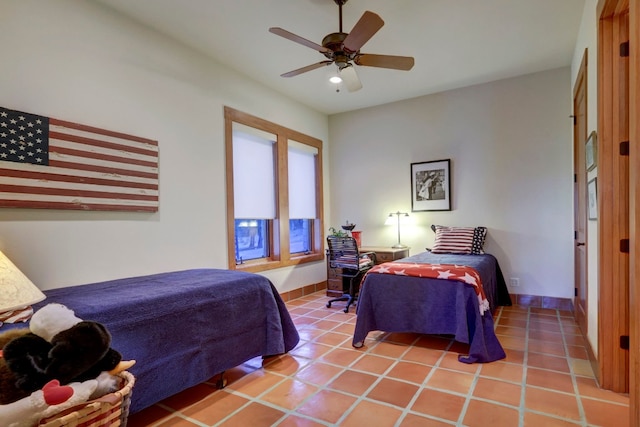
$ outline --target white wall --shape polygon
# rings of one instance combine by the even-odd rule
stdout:
[[[30,0],[9,0],[0,2],[0,38],[3,42],[0,71],[0,106],[159,140],[160,153],[160,210],[154,214],[112,212],[108,213],[43,210],[0,209],[0,247],[41,290],[137,275],[199,267],[227,268],[223,107],[227,105],[327,141],[328,131],[327,117],[276,93],[175,42],[90,2],[75,0],[40,1]],[[281,292],[323,281],[326,277],[325,264],[317,263],[265,273]]]
[[[587,135],[597,129],[597,25],[596,11],[598,0],[586,0],[571,68],[571,75],[572,89],[575,84],[585,50],[588,49],[587,58]],[[588,314],[587,337],[597,358],[598,342],[598,301],[599,297],[598,272],[598,222],[590,220],[587,224],[587,244],[588,270],[587,274],[588,286]],[[597,167],[587,173],[587,182],[597,176]]]
[[[362,233],[363,246],[390,246],[397,241],[396,228],[383,225],[388,212],[411,211],[410,163],[451,158],[452,198],[453,210],[444,212],[412,212],[414,225],[402,228],[402,243],[410,245],[412,255],[433,244],[434,233],[427,228],[432,224],[467,226],[483,225],[489,228],[486,250],[498,258],[506,279],[516,277],[520,279],[520,287],[511,289],[513,293],[573,298],[572,146],[571,131],[571,70],[567,67],[486,84],[474,86],[352,112],[330,116],[330,178],[332,189],[331,216],[336,226],[347,220],[355,222]]]

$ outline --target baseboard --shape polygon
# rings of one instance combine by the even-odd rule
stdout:
[[[518,294],[511,294],[513,304],[527,307],[555,309],[574,312],[573,300],[569,298],[562,298],[534,295]]]
[[[286,302],[308,295],[312,294],[316,292],[321,291],[326,289],[326,281],[318,283],[304,286],[300,288],[285,292],[279,293],[282,299]]]

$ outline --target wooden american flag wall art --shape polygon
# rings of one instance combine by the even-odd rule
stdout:
[[[17,208],[71,209],[78,210],[157,212],[159,205],[158,166],[158,142],[153,140],[8,109],[0,107],[0,207]]]

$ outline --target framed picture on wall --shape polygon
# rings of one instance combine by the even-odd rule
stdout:
[[[415,163],[411,163],[411,181],[412,203],[412,211],[446,211],[451,210],[451,192],[450,169],[450,159]]]
[[[593,169],[597,166],[597,136],[596,131],[592,131],[588,138],[586,142],[585,149],[586,165],[587,171],[591,171]]]
[[[588,220],[597,220],[597,178],[593,178],[593,179],[589,181],[587,186],[588,198]]]

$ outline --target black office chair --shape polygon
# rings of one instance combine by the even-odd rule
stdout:
[[[344,311],[347,314],[351,304],[356,300],[360,282],[363,274],[375,265],[375,252],[360,253],[355,240],[353,237],[327,236],[328,250],[328,260],[330,268],[336,269],[338,275],[348,279],[348,288],[343,284],[343,296],[329,300],[326,305],[329,309],[332,303],[338,301],[348,301]]]

